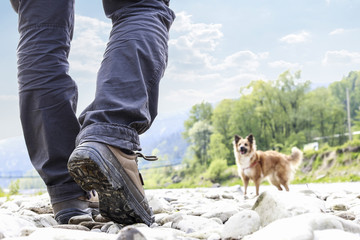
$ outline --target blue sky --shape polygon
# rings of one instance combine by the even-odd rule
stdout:
[[[159,118],[187,110],[193,105],[205,101],[215,103],[225,98],[239,98],[239,87],[246,86],[251,80],[274,80],[285,70],[296,71],[301,70],[303,80],[310,80],[314,87],[325,86],[332,82],[340,80],[352,70],[360,70],[360,0],[258,0],[254,1],[236,0],[172,0],[171,7],[177,15],[170,33],[169,50],[169,63],[167,71],[161,83],[159,107]],[[70,74],[78,84],[79,90],[78,112],[82,111],[94,97],[96,74],[100,64],[111,26],[110,22],[104,15],[100,0],[76,0],[76,15],[75,32],[70,55]],[[17,16],[12,9],[8,0],[1,0],[0,5],[0,30],[2,34],[0,48],[1,77],[0,82],[0,139],[22,135],[19,118],[16,73],[16,50],[18,38],[17,25]]]

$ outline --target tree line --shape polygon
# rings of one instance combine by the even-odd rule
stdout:
[[[352,131],[360,131],[360,71],[352,71],[340,81],[332,83],[325,87],[312,88],[311,82],[302,80],[300,71],[293,73],[286,71],[275,80],[269,81],[259,80],[253,81],[240,89],[240,97],[236,99],[225,99],[214,106],[206,102],[194,105],[190,111],[189,117],[184,124],[184,129],[183,137],[189,142],[189,156],[185,162],[189,168],[199,165],[207,167],[220,168],[224,165],[231,165],[235,164],[232,141],[235,134],[245,137],[251,133],[255,136],[258,149],[263,150],[275,149],[287,153],[291,147],[296,146],[301,148],[307,143],[314,142],[315,138],[322,137],[322,143],[326,142],[331,146],[343,144],[349,138],[344,134],[348,132],[347,126],[346,89],[349,91]]]

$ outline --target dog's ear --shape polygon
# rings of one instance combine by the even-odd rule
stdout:
[[[248,141],[252,144],[254,140],[254,138],[252,134],[251,134],[247,136]]]
[[[237,135],[235,135],[234,138],[235,143],[238,143],[240,139],[241,139],[243,138]]]

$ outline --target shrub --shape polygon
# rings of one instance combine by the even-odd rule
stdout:
[[[20,190],[19,183],[20,183],[19,179],[15,181],[11,181],[11,182],[9,186],[9,195],[14,195],[19,194],[19,188]]]
[[[228,162],[224,159],[218,158],[212,161],[207,171],[206,172],[205,176],[210,179],[210,181],[214,182],[218,182],[222,180],[227,177],[225,173],[226,169],[228,168],[227,163]]]

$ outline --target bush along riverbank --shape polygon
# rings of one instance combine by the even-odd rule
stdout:
[[[353,182],[360,181],[360,140],[345,143],[343,146],[333,147],[325,146],[318,151],[308,151],[304,152],[304,159],[299,171],[297,173],[293,183],[328,182]]]

